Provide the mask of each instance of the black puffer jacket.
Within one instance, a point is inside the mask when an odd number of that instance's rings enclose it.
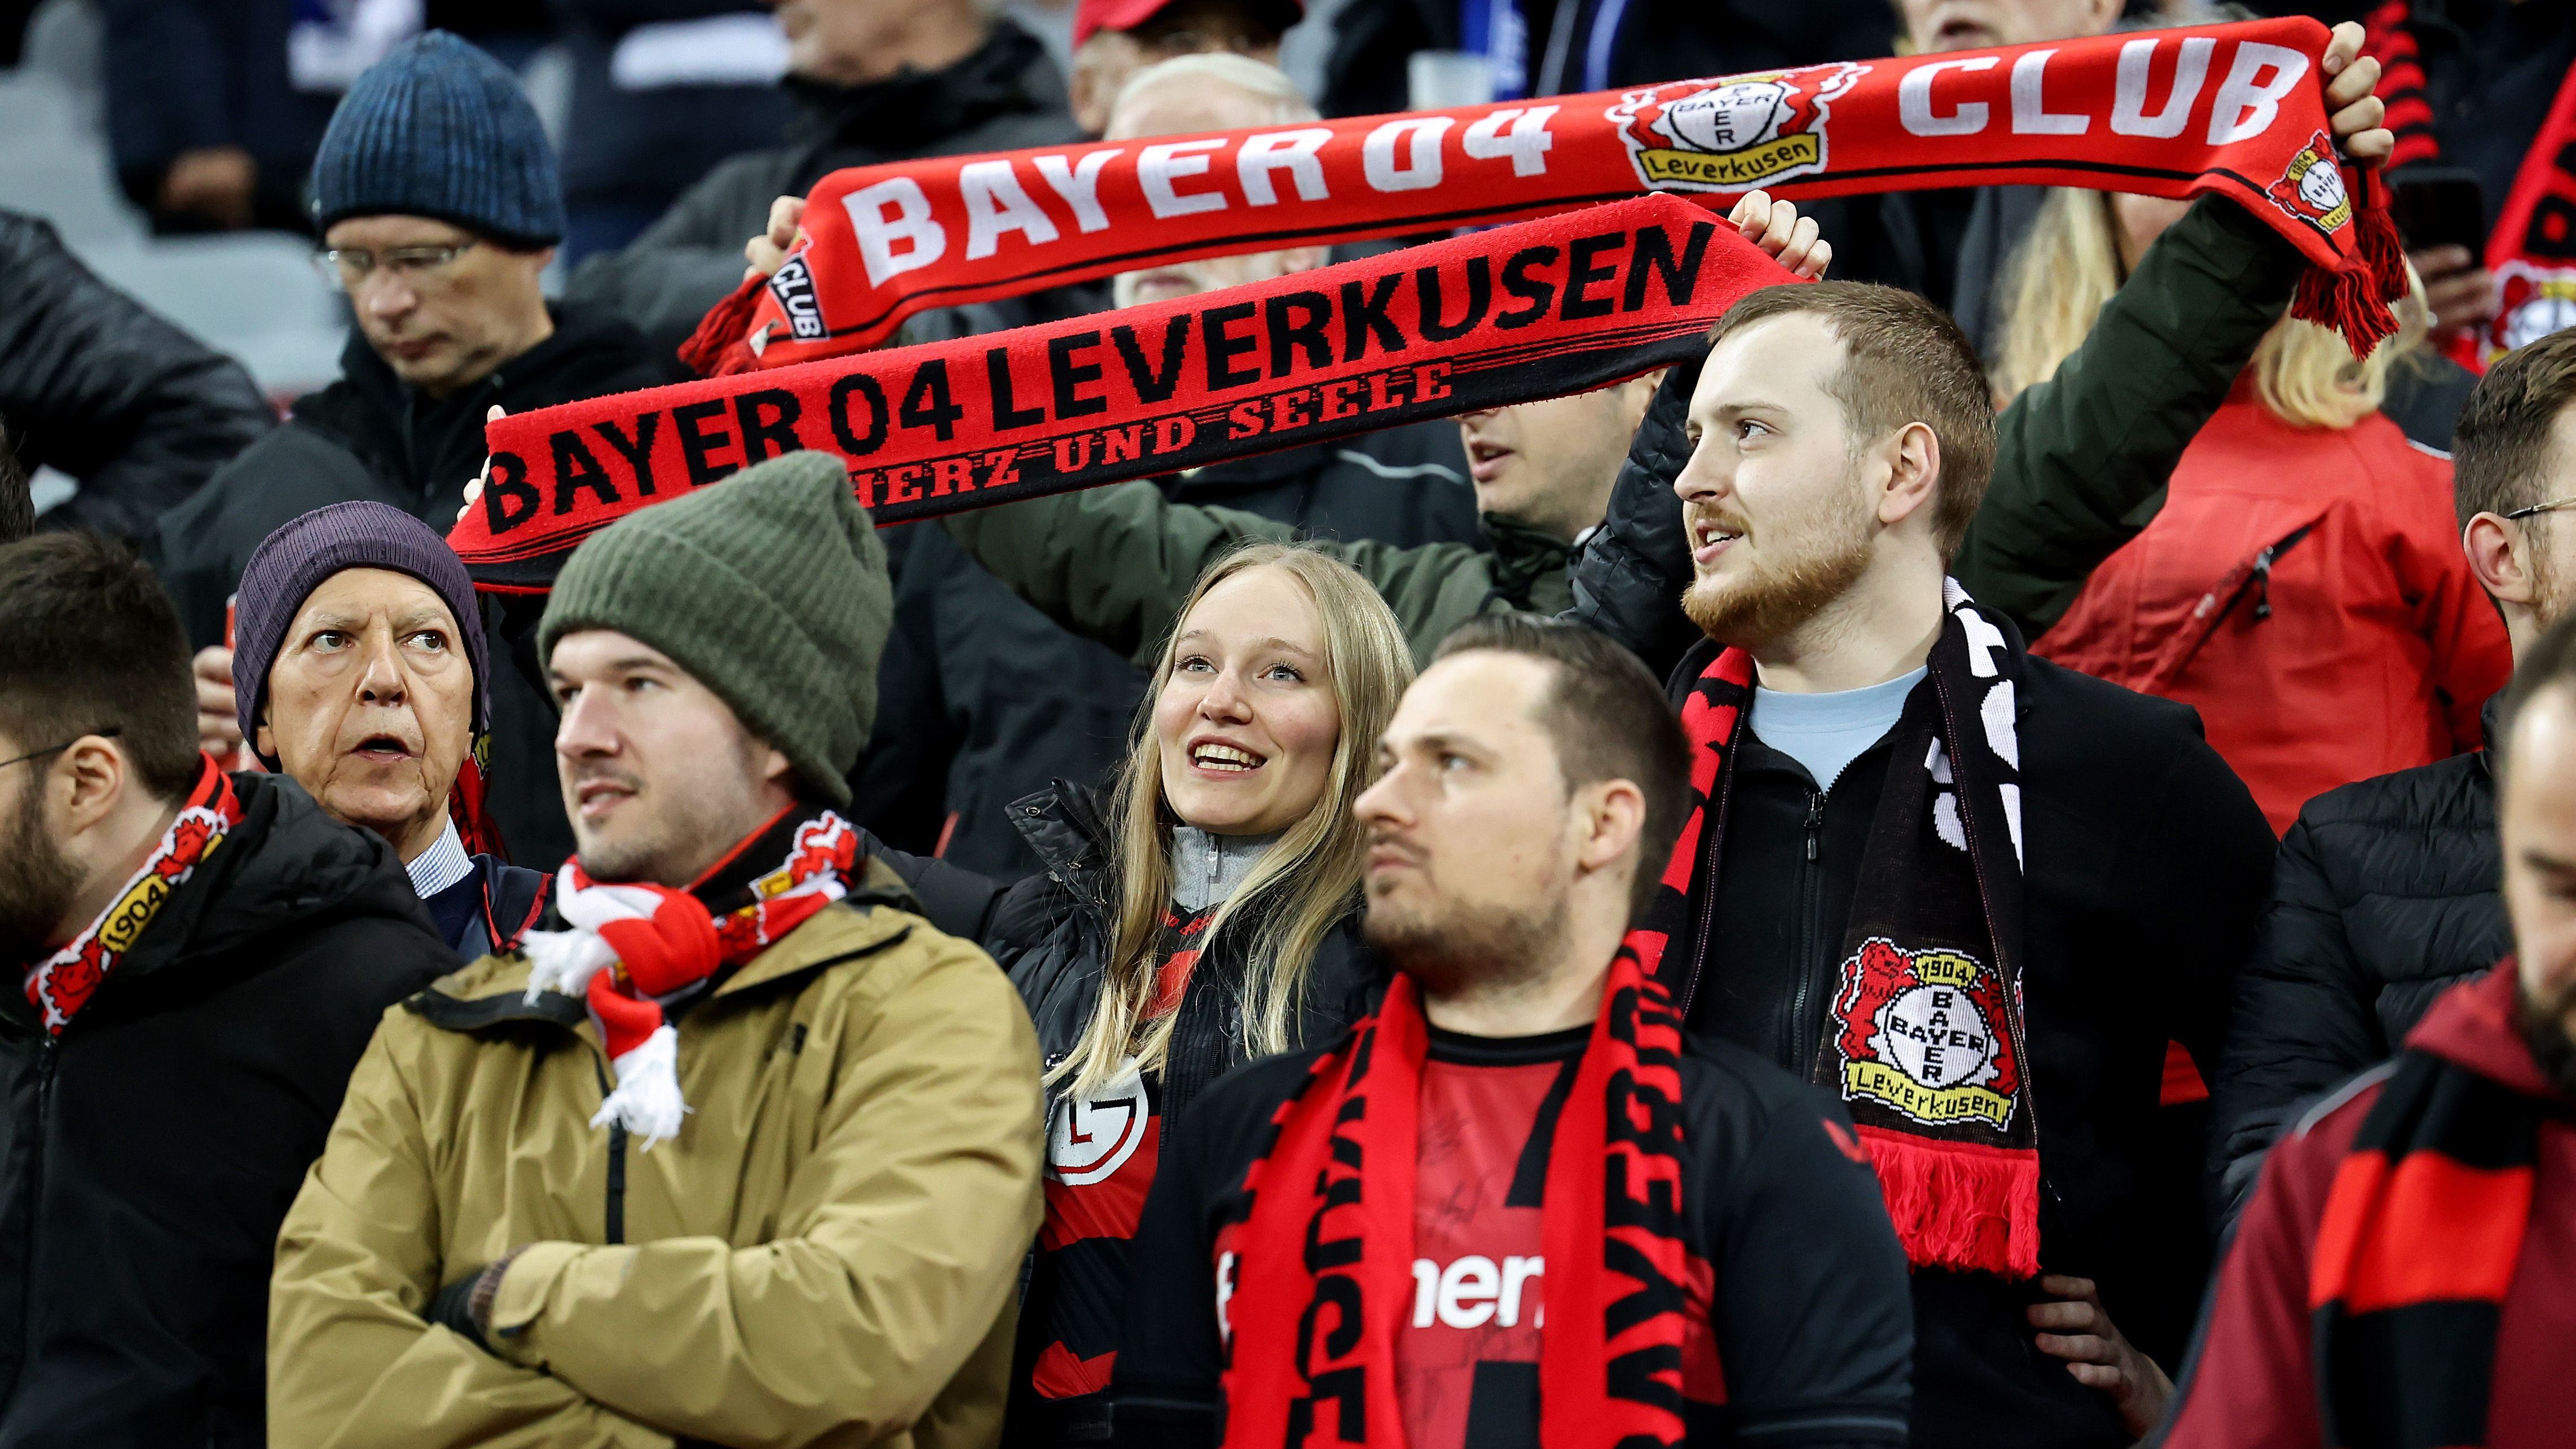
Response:
[[[2213,1091],[2216,1126],[2213,1169],[2225,1214],[2232,1219],[2254,1187],[2264,1152],[2322,1093],[2390,1056],[2440,992],[2499,961],[2513,946],[2500,894],[2501,858],[2496,833],[2494,780],[2483,750],[2343,786],[2310,800],[2280,844],[2269,907],[2235,987],[2235,1006]]]
[[[178,1445],[249,1449],[264,1444],[266,1294],[278,1228],[337,1113],[349,1076],[385,1010],[459,964],[434,933],[391,849],[376,835],[332,822],[300,788],[279,776],[236,774],[245,818],[161,911],[63,1034],[47,1039],[16,983],[0,994],[0,1445],[8,1449],[158,1449]]]
[[[84,528],[137,542],[149,538],[158,515],[185,500],[218,469],[275,425],[275,416],[244,369],[99,279],[66,250],[49,222],[0,210],[0,416],[28,473],[48,464],[80,481],[80,493],[45,516],[48,526]]]

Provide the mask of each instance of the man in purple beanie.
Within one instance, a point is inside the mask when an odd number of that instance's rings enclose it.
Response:
[[[467,572],[444,540],[408,512],[383,503],[353,500],[310,511],[275,529],[252,554],[242,575],[236,608],[232,706],[242,738],[264,766],[295,779],[334,819],[378,833],[394,848],[442,936],[465,959],[507,951],[542,911],[550,878],[507,863],[482,809],[481,763],[491,723],[485,631],[459,624],[480,618]]]

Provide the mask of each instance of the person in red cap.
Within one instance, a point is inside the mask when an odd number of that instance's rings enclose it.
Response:
[[[1074,62],[1069,89],[1073,116],[1086,135],[1103,135],[1116,100],[1129,78],[1160,61],[1192,53],[1232,52],[1275,65],[1284,31],[1304,17],[1303,0],[1078,0],[1073,30]]]

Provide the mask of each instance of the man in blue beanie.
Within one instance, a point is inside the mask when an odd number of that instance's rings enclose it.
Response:
[[[565,226],[556,162],[535,112],[510,72],[475,47],[443,31],[409,39],[358,78],[335,112],[315,162],[311,187],[323,269],[347,292],[356,326],[335,385],[298,401],[292,419],[242,454],[160,524],[156,561],[181,610],[196,658],[206,748],[219,753],[238,747],[226,609],[254,549],[279,525],[324,505],[360,499],[389,504],[442,531],[485,452],[482,424],[495,406],[514,413],[664,381],[639,334],[608,312],[548,305],[538,283]],[[552,780],[553,714],[541,688],[514,668],[491,672],[494,814],[522,863],[548,871],[572,849]],[[516,657],[497,623],[489,626],[495,659]],[[457,623],[485,630],[478,616]]]

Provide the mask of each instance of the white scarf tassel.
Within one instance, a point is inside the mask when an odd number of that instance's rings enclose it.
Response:
[[[689,1108],[684,1101],[676,1072],[676,1029],[666,1024],[649,1035],[645,1042],[613,1060],[617,1083],[589,1123],[596,1128],[614,1122],[642,1140],[638,1151],[649,1151],[656,1143],[677,1137]]]

